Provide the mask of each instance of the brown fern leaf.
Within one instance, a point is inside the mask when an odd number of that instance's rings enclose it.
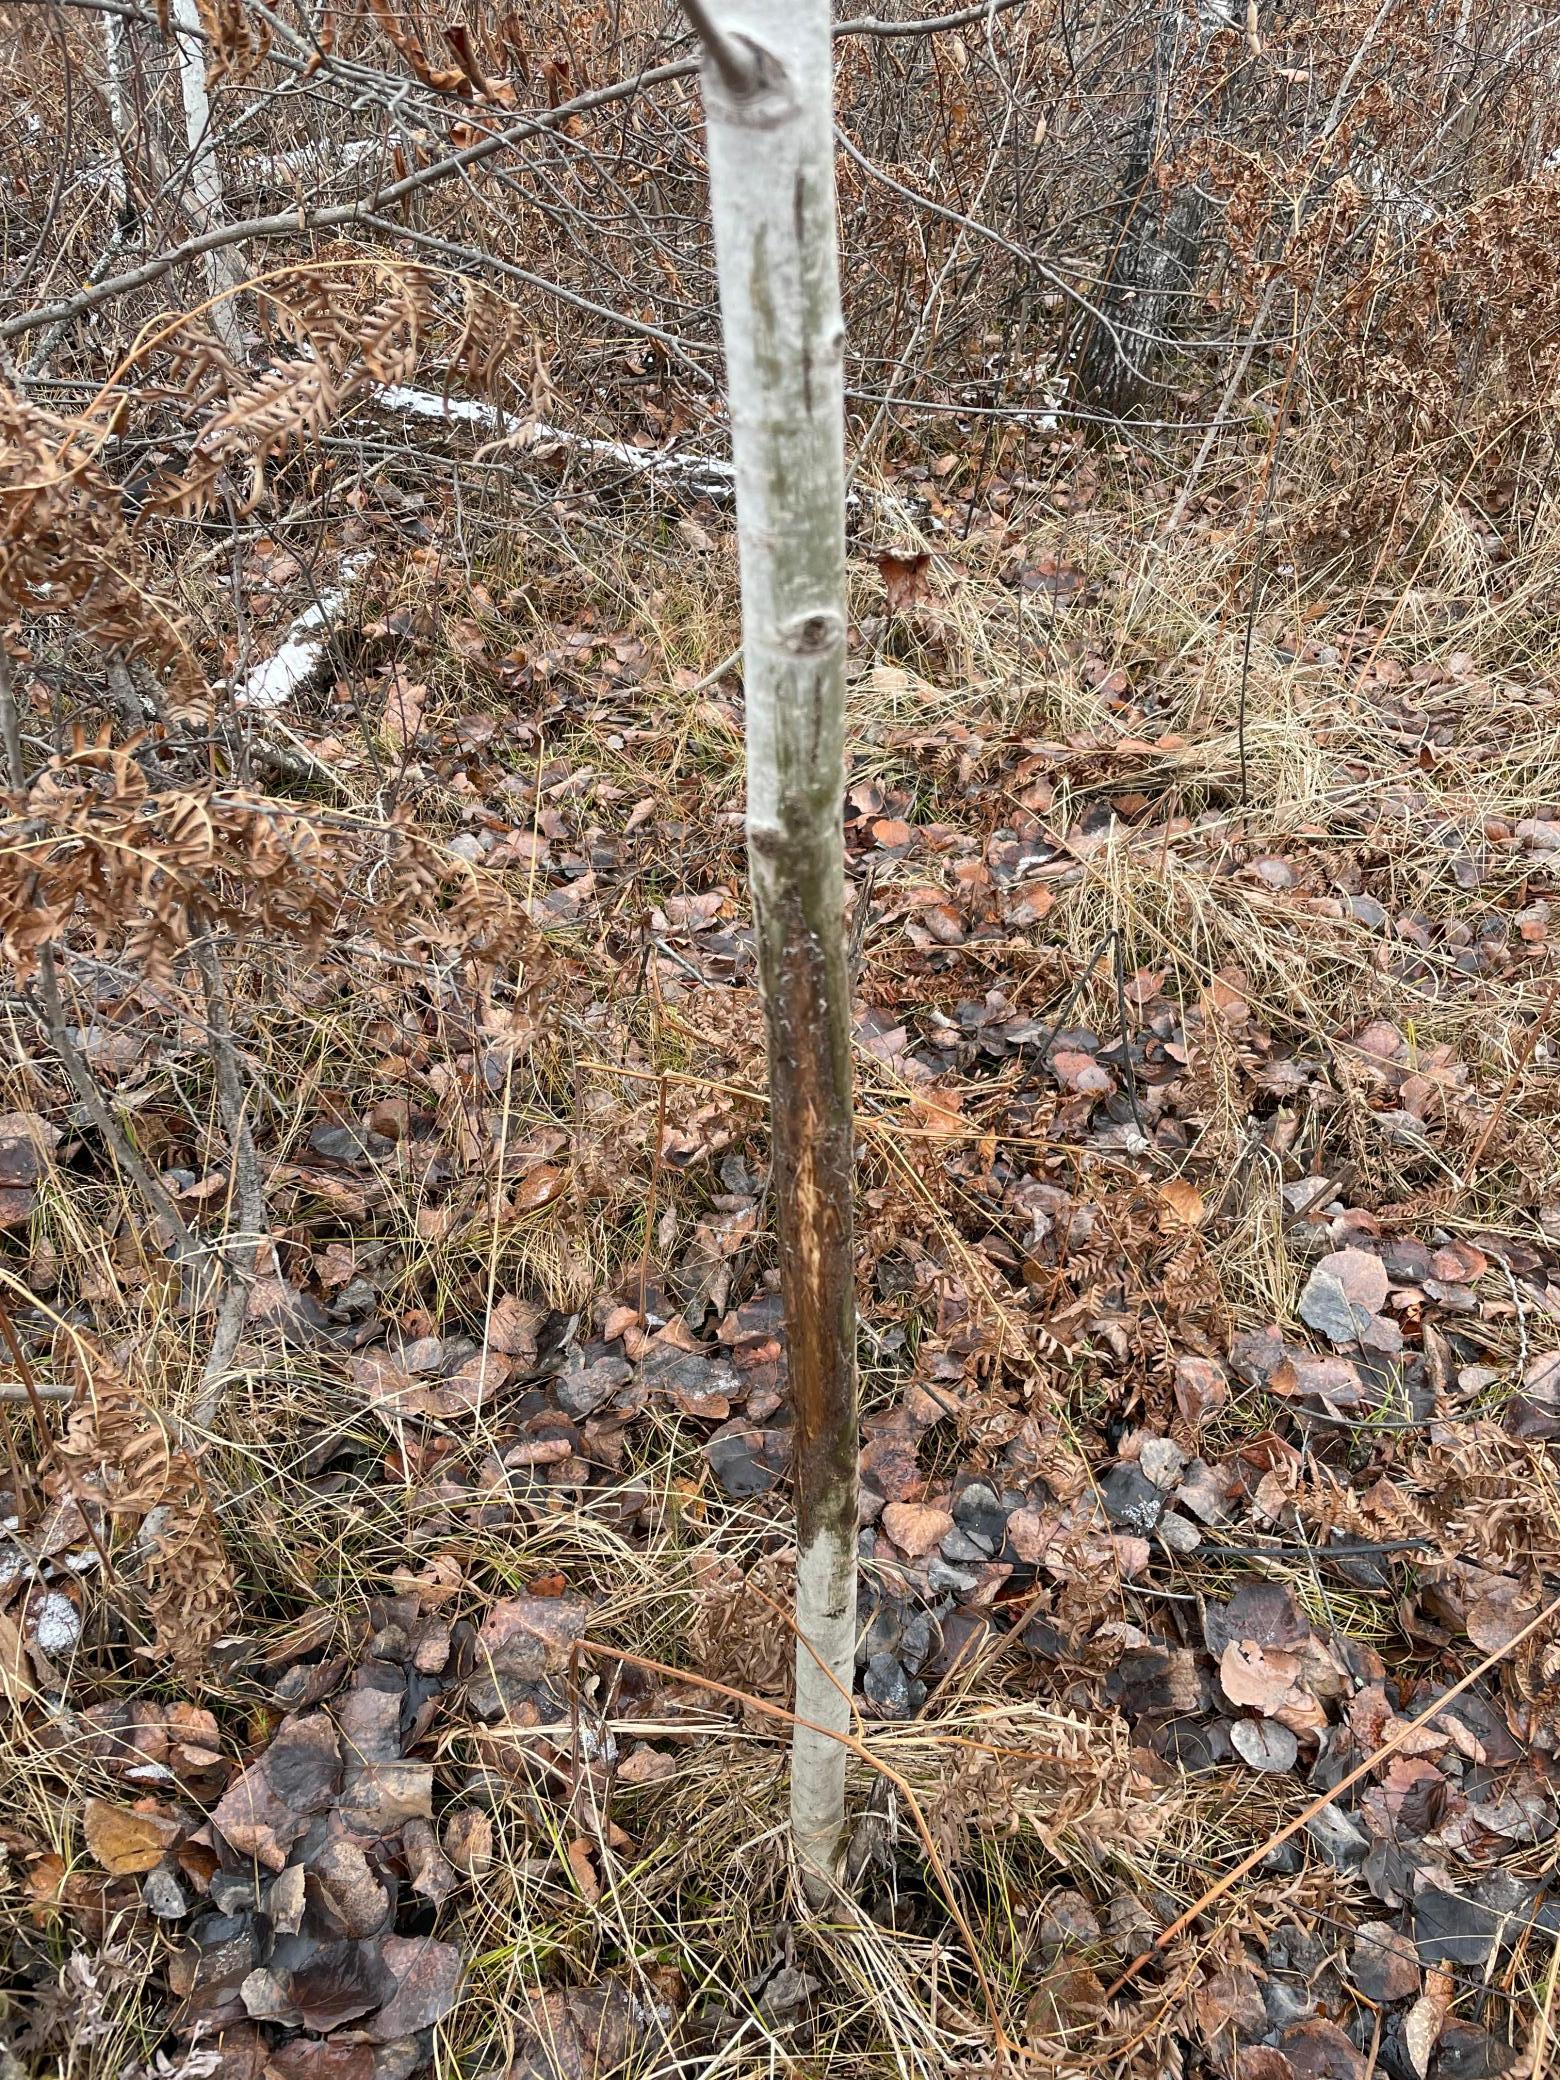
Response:
[[[110,1519],[140,1524],[139,1546],[144,1552],[145,1607],[154,1627],[151,1654],[171,1665],[182,1680],[191,1681],[203,1672],[209,1651],[232,1615],[235,1587],[221,1531],[197,1465],[169,1436],[124,1366],[92,1338],[72,1334],[61,1338],[61,1360],[79,1389],[61,1449],[79,1485],[97,1501]],[[122,1574],[118,1579],[122,1590],[131,1586]]]
[[[520,317],[507,302],[477,282],[468,279],[462,281],[463,310],[461,327],[451,354],[452,363],[478,391],[492,392],[503,369],[521,342],[523,334]]]
[[[95,458],[104,433],[101,426],[56,418],[9,390],[0,387],[0,617],[25,614],[68,620],[87,637],[128,657],[148,658],[170,668],[182,694],[199,695],[206,688],[177,616],[156,596],[144,558],[128,531],[119,490]]]
[[[240,0],[197,0],[198,13],[207,37],[207,79],[212,83],[225,79],[240,81],[252,73],[268,53],[273,39],[269,24],[262,18],[252,18]]]

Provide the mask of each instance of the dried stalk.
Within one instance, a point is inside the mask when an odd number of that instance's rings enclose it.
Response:
[[[253,1277],[269,1230],[261,1168],[250,1127],[244,1082],[230,1020],[221,961],[209,930],[198,936],[193,950],[202,981],[209,1043],[218,1099],[230,1151],[240,1231],[224,1251],[227,1279],[210,1350],[192,1411],[195,1427],[209,1427],[219,1406],[223,1382],[242,1334]]]

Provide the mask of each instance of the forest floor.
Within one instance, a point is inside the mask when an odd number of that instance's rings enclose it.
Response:
[[[368,474],[347,529],[250,541],[247,644],[260,656],[351,558],[354,617],[330,668],[254,724],[272,789],[358,820],[412,817],[524,911],[523,951],[482,978],[389,954],[344,913],[319,959],[240,949],[227,971],[272,1237],[214,1416],[193,1420],[210,1321],[175,1304],[141,1213],[32,1027],[18,1017],[0,1145],[7,1291],[19,1324],[0,1666],[11,1714],[0,1839],[1,2071],[218,2080],[604,2080],[607,2074],[1215,2073],[1232,2080],[1472,2080],[1548,2066],[1560,1907],[1546,1892],[1559,1811],[1560,1653],[1543,1621],[1560,1586],[1560,1119],[1551,920],[1560,838],[1552,541],[1492,562],[1472,531],[1375,568],[1297,566],[1268,545],[1261,476],[1207,493],[1166,533],[1179,472],[1055,443],[1013,457],[969,510],[967,461],[905,470],[864,504],[855,555],[846,834],[856,983],[859,1356],[864,1406],[861,1731],[850,1774],[852,1910],[807,1918],[794,1899],[785,1828],[790,1575],[785,1358],[766,1191],[762,1040],[745,903],[735,553],[722,510],[468,458],[456,497],[407,460]],[[75,1030],[117,1115],[195,1228],[220,1219],[235,1188],[192,980],[97,981],[83,951]],[[192,554],[186,586],[220,621],[224,568]]]

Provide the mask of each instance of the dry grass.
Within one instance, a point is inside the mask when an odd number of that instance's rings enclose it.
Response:
[[[1056,872],[1051,916],[949,969],[944,1002],[1003,983],[1019,1006],[1055,1006],[1084,977],[1068,1021],[1115,1033],[1119,998],[1107,945],[1190,1008],[1238,973],[1254,1019],[1286,1054],[1333,1063],[1346,1098],[1325,1115],[1293,1101],[1310,1168],[1344,1166],[1383,1203],[1422,1198],[1441,1219],[1527,1236],[1560,1182],[1560,1108],[1548,1055],[1523,1051],[1543,990],[1538,962],[1468,980],[1440,950],[1417,978],[1392,973],[1389,942],[1335,899],[1360,862],[1387,910],[1512,906],[1531,862],[1490,848],[1476,895],[1460,889],[1442,833],[1478,834],[1560,800],[1560,745],[1547,690],[1530,694],[1532,730],[1511,727],[1511,677],[1543,668],[1558,535],[1538,534],[1498,601],[1469,532],[1448,516],[1374,646],[1406,674],[1466,649],[1451,739],[1426,762],[1387,736],[1354,661],[1286,654],[1282,629],[1323,644],[1383,615],[1339,575],[1277,574],[1246,656],[1251,525],[1159,539],[1122,491],[1085,513],[956,544],[906,525],[899,547],[929,549],[932,596],[858,652],[851,681],[851,780],[910,789],[912,821],[946,824],[981,847],[1014,813],[1004,779],[1018,746],[1044,747],[1055,777],[1048,829],[1089,835]],[[1033,1664],[1013,1659],[942,1689],[914,1724],[868,1729],[880,1773],[853,1767],[852,1811],[882,1806],[886,1843],[857,1921],[796,1923],[784,1839],[784,1728],[686,1692],[674,1779],[611,1800],[623,1837],[589,1898],[546,1801],[499,1800],[497,1860],[439,1921],[469,1956],[469,1989],[438,2043],[442,2076],[501,2072],[538,1987],[617,1986],[632,2008],[628,2072],[669,2072],[685,2057],[673,2013],[721,2017],[707,2074],[916,2075],[988,2069],[996,2027],[1038,2072],[1161,2070],[1194,1969],[1277,1909],[1345,1927],[1360,1905],[1325,1863],[1251,1882],[1160,1964],[1155,1990],[1129,2022],[1100,2021],[1099,1985],[1231,1860],[1299,1809],[1298,1785],[1144,1773],[1119,1718],[1036,1695]],[[675,1257],[708,1205],[709,1186],[656,1157],[657,1103],[677,1129],[705,1107],[734,1146],[760,1159],[762,1064],[750,982],[667,997],[668,962],[630,957],[672,899],[725,888],[741,925],[741,738],[723,665],[737,634],[730,544],[606,522],[484,547],[481,656],[453,645],[443,572],[408,567],[387,600],[423,622],[403,669],[427,685],[430,739],[447,741],[475,709],[512,724],[489,660],[545,652],[581,625],[640,647],[630,679],[535,679],[497,756],[517,778],[517,823],[551,799],[609,832],[647,800],[640,870],[626,890],[550,928],[548,965],[493,977],[485,1002],[462,1001],[453,977],[400,973],[343,943],[320,974],[254,958],[233,983],[271,1160],[301,1163],[320,1119],[356,1120],[394,1094],[413,1038],[486,1017],[485,1135],[514,1150],[562,1134],[563,1191],[541,1208],[499,1217],[482,1160],[439,1202],[392,1160],[370,1179],[377,1308],[478,1331],[495,1290],[575,1311]],[[322,1608],[350,1635],[368,1601],[436,1557],[458,1570],[464,1610],[560,1569],[594,1603],[593,1635],[655,1660],[684,1664],[704,1566],[757,1560],[783,1535],[778,1507],[728,1504],[711,1488],[694,1432],[661,1414],[635,1432],[621,1484],[649,1493],[631,1534],[612,1522],[608,1494],[479,1522],[451,1512],[404,1451],[405,1435],[350,1390],[335,1352],[264,1345],[240,1353],[202,1463],[243,1588],[238,1624],[249,1657]],[[968,1129],[916,1113],[914,1082],[862,1056],[863,1182],[886,1221],[957,1274],[1032,1396],[1076,1446],[1092,1418],[1082,1389],[978,1247],[954,1159],[989,1130],[974,1093]],[[136,1344],[171,1424],[189,1412],[202,1335],[161,1304],[136,1208],[115,1186],[59,1171],[27,1231],[34,1299]],[[1286,1243],[1282,1160],[1260,1142],[1240,1072],[1244,1035],[1222,1032],[1187,1158],[1225,1178],[1206,1237],[1217,1283],[1236,1322],[1292,1319],[1299,1275]],[[0,1909],[71,1991],[90,1969],[59,2071],[108,2080],[157,2052],[156,1934],[104,1930],[89,1967],[67,1922],[36,1928],[13,1861]],[[1464,1067],[1473,1121],[1516,1079],[1469,1194],[1448,1200],[1473,1134],[1453,1120],[1429,1150],[1387,1140],[1365,1096],[1348,1097],[1348,1035],[1382,1017]],[[220,1142],[205,1052],[183,1005],[141,997],[136,1017],[160,1045],[118,1088],[126,1120],[154,1122],[161,1162]],[[6,1761],[7,1811],[18,1833],[73,1860],[82,1798],[110,1788],[92,1769],[19,1734]],[[1039,1938],[1047,1900],[1065,1886],[1120,1909],[1099,1950],[1052,1972]],[[1330,1630],[1371,1643],[1393,1634],[1379,1601],[1337,1593],[1288,1561],[1269,1567]],[[866,936],[862,995],[877,1005],[928,993],[893,919]],[[600,1753],[645,1725],[600,1667],[581,1687],[576,1734]],[[453,834],[464,807],[459,743],[400,778],[422,814]],[[1055,612],[1004,582],[1015,553],[1081,571],[1087,589]],[[293,1274],[342,1227],[307,1189],[285,1196]],[[438,1784],[454,1795],[493,1755],[459,1723],[435,1735]],[[442,1429],[446,1470],[478,1467],[504,1437],[485,1413]],[[254,1684],[216,1674],[207,1693],[238,1745],[257,1730]],[[870,896],[880,906],[945,872],[929,855],[884,860]],[[366,814],[384,799],[382,758],[344,757],[339,783]],[[773,2009],[774,1972],[785,1965],[817,1982],[805,2027]],[[30,1041],[5,1102],[46,1103],[50,1074]],[[953,1914],[894,1778],[920,1803],[957,1896]],[[1537,1953],[1522,1958],[1509,1998],[1538,2003],[1554,1988]],[[1256,1393],[1231,1404],[1225,1449],[1269,1420]],[[1297,886],[1275,889],[1243,870],[1269,857],[1298,863]],[[1133,1188],[1120,1166],[1078,1156],[1102,1197]],[[855,571],[858,610],[881,617],[880,582],[869,559]],[[1190,1601],[1223,1585],[1219,1570],[1190,1566],[1177,1592]],[[1131,713],[1089,683],[1126,670]],[[146,1679],[123,1664],[106,1686],[127,1695]],[[1383,814],[1411,785],[1412,813]]]

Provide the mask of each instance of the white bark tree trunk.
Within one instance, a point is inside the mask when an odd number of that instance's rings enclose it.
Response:
[[[199,33],[200,19],[195,0],[172,0],[171,16],[175,37],[188,157],[188,210],[200,232],[223,224],[226,212],[220,168],[216,152],[206,77],[205,44]],[[246,277],[240,248],[224,246],[204,256],[208,295],[214,299],[211,312],[212,328],[230,353],[241,357],[246,346],[235,293]]]
[[[127,203],[125,155],[130,129],[130,120],[126,82],[128,70],[126,44],[128,25],[116,15],[105,13],[102,18],[105,62],[105,93],[114,142],[111,187],[116,213],[122,222]]]
[[[843,329],[839,293],[833,151],[830,0],[721,0],[713,20],[702,0],[687,9],[701,35],[711,194],[727,370],[742,580],[750,869],[769,1047],[775,1192],[795,1442],[798,1656],[792,1796],[793,1833],[807,1895],[819,1906],[833,1888],[843,1823],[846,1750],[832,1734],[849,1731],[855,1654],[858,1430],[855,1398],[849,992],[843,921],[843,789],[845,618]]]

